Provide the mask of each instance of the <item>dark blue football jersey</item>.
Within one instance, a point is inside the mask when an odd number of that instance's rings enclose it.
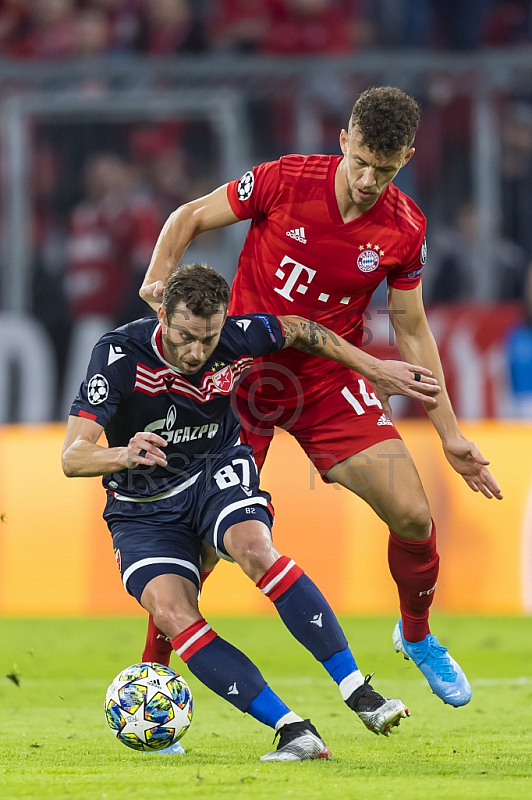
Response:
[[[231,394],[241,374],[250,367],[254,358],[276,352],[284,346],[285,340],[281,324],[277,317],[267,314],[252,314],[240,317],[230,316],[225,322],[218,345],[204,366],[195,374],[186,376],[166,361],[162,354],[160,324],[151,317],[135,321],[104,335],[94,347],[86,376],[69,414],[91,419],[104,427],[109,447],[126,446],[135,433],[143,431],[154,432],[167,440],[168,446],[164,448],[168,463],[166,467],[142,465],[103,476],[103,484],[110,492],[131,497],[153,497],[180,485],[203,469],[216,469],[216,456],[239,441],[240,424],[231,407]]]

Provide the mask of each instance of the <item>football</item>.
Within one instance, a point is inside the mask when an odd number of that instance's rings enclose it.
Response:
[[[191,723],[193,712],[193,698],[189,687],[185,680],[171,668],[157,663],[138,663],[122,670],[115,678],[107,690],[105,701],[105,711],[107,724],[118,740],[132,749],[146,751],[161,750],[175,743],[184,735]]]

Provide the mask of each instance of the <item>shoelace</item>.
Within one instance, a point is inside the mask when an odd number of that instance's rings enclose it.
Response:
[[[358,688],[360,689],[361,701],[363,699],[366,706],[365,710],[375,710],[379,708],[384,701],[383,697],[376,692],[370,684],[370,681],[376,672],[371,673],[366,675],[364,679],[364,683]],[[369,693],[365,691],[369,689]]]
[[[275,731],[274,736],[272,741],[272,745],[275,745],[276,741],[279,737],[280,740],[281,733],[281,729],[279,729]]]
[[[427,653],[423,658],[424,662],[429,658],[437,662],[438,668],[438,672],[443,680],[450,682],[456,677],[456,671],[452,664],[447,657],[448,650],[436,640],[434,636],[430,635],[427,638]]]
[[[282,728],[277,729],[274,734],[274,737],[272,741],[272,745],[274,745],[275,744],[277,739],[281,740],[282,732],[283,728],[286,726],[282,726]],[[289,734],[291,732],[289,731],[285,731],[285,734]],[[280,741],[279,740],[278,746],[280,745]]]

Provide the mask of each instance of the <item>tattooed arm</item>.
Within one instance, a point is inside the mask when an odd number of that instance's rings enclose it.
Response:
[[[382,360],[375,358],[318,323],[298,316],[279,316],[284,331],[285,339],[285,347],[293,347],[309,354],[323,357],[337,362],[359,373],[368,379],[373,385],[385,411],[390,414],[389,396],[400,394],[420,400],[428,404],[436,404],[435,396],[440,392],[440,387],[429,369],[420,366],[412,365],[402,361]],[[417,382],[414,377],[416,373],[421,377]]]

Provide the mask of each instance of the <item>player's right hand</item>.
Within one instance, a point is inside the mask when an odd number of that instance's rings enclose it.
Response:
[[[394,395],[402,395],[416,399],[433,406],[437,403],[436,395],[440,392],[441,388],[429,369],[401,361],[386,360],[380,362],[376,370],[376,374],[371,376],[371,380],[381,403],[386,414],[391,416],[391,410],[389,402],[389,398]],[[417,375],[421,376],[419,380],[415,380]]]
[[[167,441],[157,434],[146,432],[138,432],[130,440],[125,452],[126,460],[125,466],[130,469],[135,467],[140,464],[151,466],[158,465],[163,467],[167,466],[166,454],[159,448],[167,446]]]

